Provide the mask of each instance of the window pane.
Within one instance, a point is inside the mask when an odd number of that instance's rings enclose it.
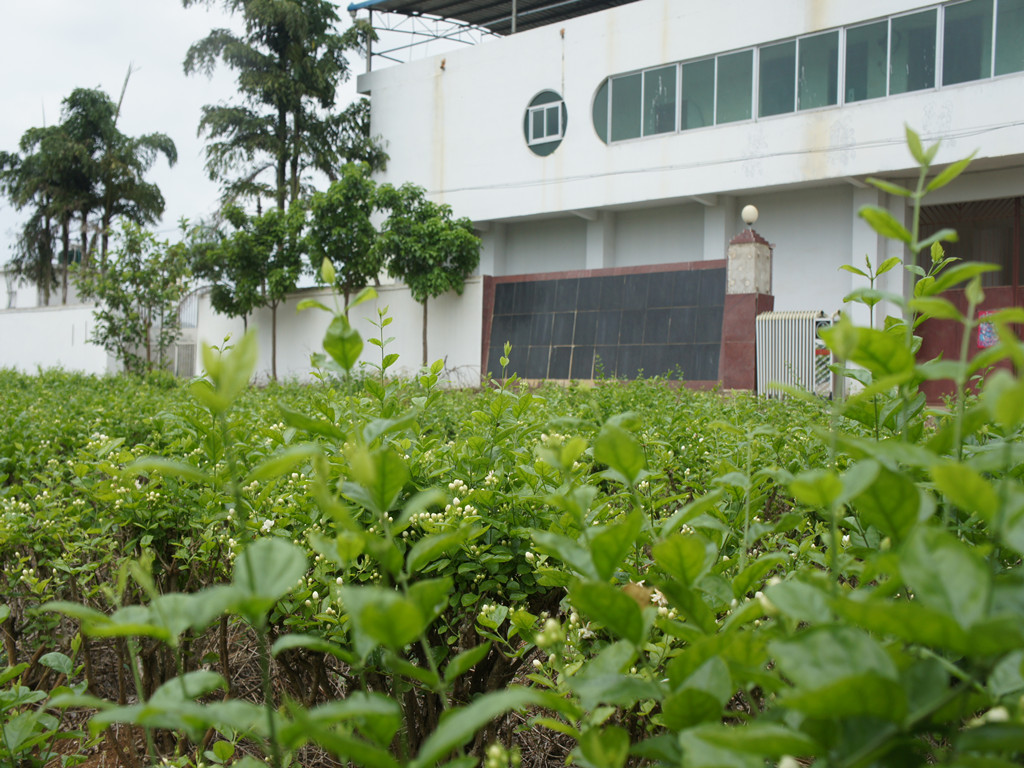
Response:
[[[546,126],[545,135],[548,137],[554,137],[556,138],[561,136],[561,128],[560,124],[561,112],[561,104],[546,108]]]
[[[684,65],[682,69],[682,81],[681,128],[686,129],[702,127],[714,124],[714,90],[715,62],[713,58]]]
[[[992,16],[992,0],[971,0],[966,2],[946,7],[944,23],[943,72],[943,85],[972,81],[989,77],[991,73]]]
[[[846,101],[853,102],[886,96],[887,78],[888,28],[888,20],[849,29],[846,38],[846,71],[845,75]]]
[[[675,131],[676,127],[676,81],[677,67],[674,65],[644,72],[644,123],[643,130],[644,136]]]
[[[996,53],[995,74],[999,75],[1014,72],[1024,71],[1024,0],[999,0],[997,12],[996,39]]]
[[[801,39],[799,45],[798,90],[798,109],[808,109],[833,105],[837,104],[839,33],[835,31],[817,36]]]
[[[793,111],[795,107],[795,62],[796,44],[794,40],[786,43],[762,47],[760,51],[759,82],[759,116],[764,117]]]
[[[533,140],[544,139],[544,113],[543,109],[534,109],[531,113],[532,126],[531,135]]]
[[[935,87],[935,78],[936,10],[931,10],[892,19],[891,61],[890,68],[890,95]]]
[[[601,85],[598,90],[594,100],[592,112],[593,122],[597,135],[604,143],[608,143],[608,105],[609,81],[605,80]]]
[[[641,74],[637,74],[612,79],[612,99],[611,103],[612,113],[611,127],[612,131],[611,140],[616,141],[635,138],[641,136],[641,91],[642,85]]]
[[[748,119],[753,115],[751,106],[753,85],[753,51],[744,51],[718,57],[717,88],[717,123],[724,123]]]

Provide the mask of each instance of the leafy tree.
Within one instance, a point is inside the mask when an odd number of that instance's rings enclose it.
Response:
[[[348,164],[342,168],[340,177],[332,183],[327,191],[314,193],[310,201],[311,215],[308,236],[310,261],[315,269],[327,258],[332,264],[334,269],[334,286],[344,294],[346,308],[352,293],[376,281],[384,266],[382,255],[374,246],[377,231],[370,219],[376,205],[376,184],[370,177],[370,167],[365,164]]]
[[[404,281],[415,300],[423,305],[422,349],[423,365],[427,365],[427,300],[452,290],[459,294],[463,291],[466,279],[479,265],[480,239],[474,234],[471,221],[466,218],[452,219],[450,206],[427,200],[423,188],[407,183],[398,188],[385,184],[378,190],[378,205],[389,213],[375,244],[375,250],[386,262],[389,274]]]
[[[194,249],[191,269],[196,276],[211,283],[211,304],[215,310],[229,316],[246,318],[255,309],[266,306],[272,310],[272,376],[276,379],[277,308],[295,288],[303,269],[305,244],[303,236],[305,225],[305,210],[301,201],[292,204],[285,212],[275,209],[251,216],[237,206],[229,206],[225,211],[225,218],[235,230],[215,244]]]
[[[63,303],[67,300],[68,266],[72,260],[72,226],[77,220],[82,266],[88,267],[92,250],[89,239],[93,213],[100,213],[101,259],[105,259],[110,226],[118,215],[140,224],[153,224],[162,214],[165,202],[157,187],[143,179],[160,153],[173,165],[176,160],[176,146],[166,134],[154,133],[135,138],[124,135],[116,128],[121,102],[115,104],[104,91],[78,88],[62,102],[62,121],[57,125],[27,130],[19,143],[20,153],[0,153],[0,188],[17,209],[32,208],[30,219],[23,228],[13,264],[17,273],[35,282],[43,292],[44,303],[49,303],[49,291],[55,280],[52,260],[55,253],[54,241],[59,238],[59,267]]]
[[[225,196],[229,201],[240,196],[272,196],[280,212],[300,197],[303,172],[312,167],[333,177],[348,158],[369,160],[379,167],[384,155],[365,133],[365,107],[332,116],[338,86],[350,76],[346,53],[361,48],[363,39],[373,32],[365,22],[359,22],[340,35],[334,32],[338,19],[334,4],[325,0],[223,0],[224,8],[242,15],[246,31],[239,36],[226,29],[216,29],[189,49],[184,64],[186,73],[211,72],[219,60],[238,72],[238,85],[244,104],[205,106],[199,129],[212,140],[207,147],[207,168],[211,178],[225,182]],[[186,8],[201,2],[209,5],[213,0],[181,0]],[[272,184],[260,180],[268,170],[273,170]]]
[[[115,356],[130,373],[143,373],[165,365],[167,351],[179,332],[178,305],[188,289],[188,271],[187,245],[185,241],[174,244],[159,240],[150,232],[129,221],[124,221],[115,250],[94,269],[83,269],[79,274],[77,284],[81,295],[97,301],[92,339]]]

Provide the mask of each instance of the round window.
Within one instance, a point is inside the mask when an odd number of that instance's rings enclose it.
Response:
[[[564,135],[567,122],[567,109],[561,96],[553,91],[542,91],[532,99],[525,113],[523,129],[526,142],[531,151],[540,156],[550,155],[560,144]]]

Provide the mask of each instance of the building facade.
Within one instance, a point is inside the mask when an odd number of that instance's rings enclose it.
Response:
[[[372,133],[383,138],[391,158],[383,181],[414,182],[474,222],[484,241],[480,274],[502,281],[543,280],[543,275],[603,276],[724,260],[729,241],[744,228],[738,212],[750,203],[761,211],[757,229],[774,247],[772,290],[776,310],[841,311],[845,294],[866,282],[839,268],[844,264],[880,263],[892,255],[910,260],[903,247],[879,237],[856,214],[866,204],[885,208],[909,224],[911,211],[905,198],[885,194],[865,182],[869,176],[913,186],[918,172],[906,145],[904,125],[914,128],[926,143],[941,141],[936,168],[976,152],[970,171],[928,198],[921,226],[960,228],[954,255],[997,264],[1001,270],[987,277],[991,305],[1020,303],[1020,199],[1024,185],[1024,0],[967,0],[939,4],[907,0],[717,0],[639,0],[359,76],[359,90],[372,98]],[[905,271],[892,270],[878,287],[899,293],[909,290]]]

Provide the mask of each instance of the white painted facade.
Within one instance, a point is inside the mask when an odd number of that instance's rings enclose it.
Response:
[[[749,202],[761,209],[756,229],[775,246],[775,310],[839,310],[845,294],[865,281],[838,269],[843,263],[863,264],[865,254],[876,264],[903,249],[881,239],[855,215],[862,205],[879,205],[906,219],[904,200],[883,194],[863,183],[869,175],[911,184],[917,170],[905,144],[904,124],[916,129],[926,143],[943,140],[935,162],[938,167],[978,150],[972,170],[930,200],[943,203],[1024,194],[1024,72],[835,106],[608,143],[599,138],[591,115],[596,94],[605,77],[749,48],[928,8],[944,13],[948,5],[907,0],[641,0],[620,7],[359,76],[359,90],[372,96],[372,134],[383,137],[391,158],[383,181],[416,183],[478,225],[484,239],[481,274],[508,275],[724,258],[729,239],[744,227],[737,212]],[[562,144],[547,157],[534,155],[524,137],[524,116],[531,99],[546,89],[562,95],[568,116]],[[879,288],[903,291],[903,271],[888,272]],[[943,35],[937,39],[940,84]]]

